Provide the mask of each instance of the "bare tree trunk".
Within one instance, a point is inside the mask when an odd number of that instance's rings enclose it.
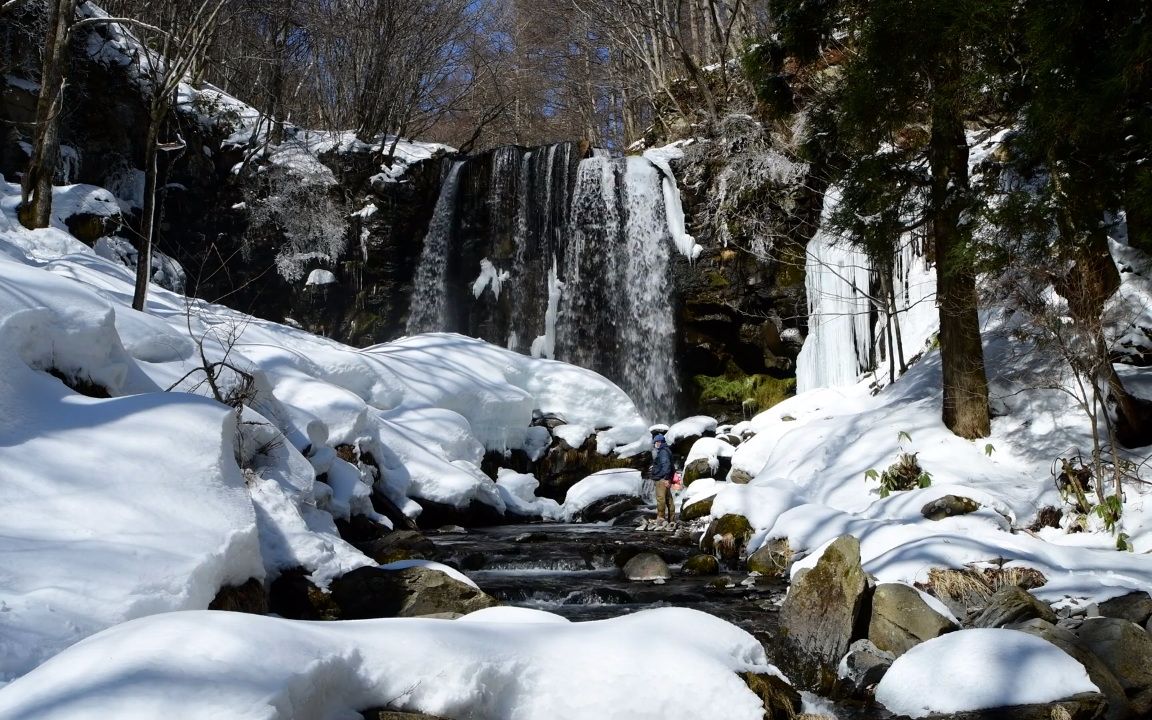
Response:
[[[37,107],[36,125],[29,167],[22,181],[21,205],[18,214],[21,223],[29,229],[44,228],[50,225],[52,201],[52,183],[59,157],[62,103],[69,59],[67,55],[70,29],[75,17],[75,0],[54,0],[51,6],[49,33],[46,39]]]
[[[930,211],[937,268],[937,292],[940,322],[939,337],[943,379],[943,422],[957,436],[970,439],[985,437],[990,433],[988,390],[980,332],[975,277],[968,245],[959,226],[960,216],[965,206],[969,189],[968,168],[968,148],[961,120],[951,108],[935,107],[933,111],[929,150],[931,173]]]
[[[156,212],[158,171],[159,133],[163,117],[154,115],[150,120],[145,149],[145,168],[144,205],[142,213],[134,293],[132,307],[140,312],[144,310],[151,274],[152,247],[154,234],[154,223]]]

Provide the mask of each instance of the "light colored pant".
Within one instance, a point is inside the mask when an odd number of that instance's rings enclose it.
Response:
[[[655,483],[655,490],[657,514],[657,519],[665,519],[672,522],[675,518],[675,506],[669,480],[657,480]]]

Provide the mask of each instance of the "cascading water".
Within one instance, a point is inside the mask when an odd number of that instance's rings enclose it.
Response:
[[[566,361],[596,370],[618,383],[649,418],[672,418],[679,389],[674,354],[676,339],[672,305],[671,256],[674,249],[666,200],[675,187],[670,171],[643,157],[612,159],[604,152],[580,161],[573,142],[530,149],[507,147],[492,151],[489,165],[454,163],[441,189],[416,272],[408,332],[463,331],[517,351]],[[690,241],[679,222],[678,233]]]
[[[675,329],[671,299],[670,252],[671,244],[663,198],[662,174],[644,158],[611,159],[599,156],[581,161],[573,202],[571,233],[565,253],[566,287],[558,333],[558,358],[596,370],[617,381],[649,418],[670,416],[679,390],[674,356]]]
[[[465,163],[458,161],[453,164],[442,186],[425,239],[414,281],[409,317],[406,330],[409,335],[447,329],[447,293],[446,283],[447,261],[455,223],[460,171]]]

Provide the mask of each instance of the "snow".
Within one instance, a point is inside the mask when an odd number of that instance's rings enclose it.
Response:
[[[645,484],[640,471],[628,469],[608,469],[592,474],[579,481],[567,490],[562,508],[563,518],[569,521],[598,500],[613,496],[620,495],[644,498],[651,493],[646,491]]]
[[[479,586],[463,573],[447,565],[437,562],[421,559],[406,559],[384,564],[379,566],[381,570],[394,571],[417,567],[434,570],[441,572],[458,581],[479,590]]]
[[[510,278],[510,272],[498,270],[488,258],[483,258],[480,263],[480,273],[472,285],[473,297],[479,299],[486,289],[491,288],[494,297],[499,300],[502,284]]]
[[[955,713],[1008,706],[1054,702],[1082,692],[1099,692],[1080,663],[1046,640],[1019,631],[1003,629],[969,629],[946,634],[917,645],[896,660],[876,688],[876,699],[893,713],[918,718],[934,713]]]
[[[683,152],[676,144],[644,151],[643,157],[659,169],[662,175],[662,188],[669,232],[677,249],[690,260],[695,260],[703,249],[687,231],[683,207],[675,176],[670,167],[670,161],[683,157]]]
[[[449,717],[501,720],[661,717],[670,720],[758,720],[764,712],[760,700],[744,684],[736,672],[779,673],[766,660],[761,644],[745,631],[706,614],[686,609],[658,608],[608,620],[580,623],[551,620],[543,612],[496,608],[460,620],[398,619],[319,623],[233,613],[195,612],[167,613],[122,624],[74,646],[0,692],[0,717],[142,720],[163,717],[264,720],[306,717],[324,720],[353,717],[358,710],[382,706]],[[666,684],[651,682],[654,658],[692,680],[692,692],[669,692]]]
[[[684,468],[688,467],[697,460],[707,460],[709,467],[713,473],[719,468],[719,458],[725,458],[730,457],[734,454],[735,448],[725,441],[717,438],[702,437],[693,444],[684,462]]]
[[[313,269],[307,277],[305,284],[306,286],[319,285],[326,285],[333,284],[337,282],[336,276],[330,271],[322,269]]]
[[[668,444],[672,445],[681,439],[701,436],[715,432],[718,422],[713,418],[706,416],[693,416],[681,420],[670,426],[664,434]]]
[[[255,579],[269,582],[287,569],[300,568],[321,588],[351,569],[376,564],[339,537],[334,521],[359,515],[388,524],[372,507],[371,492],[382,492],[412,518],[420,513],[415,497],[463,507],[472,502],[544,517],[559,516],[558,503],[534,497],[535,478],[506,475],[494,483],[478,467],[487,450],[543,452],[551,441],[546,428],[531,426],[534,410],[561,415],[586,436],[601,428],[598,446],[635,443],[648,437],[635,406],[619,388],[598,374],[551,360],[535,359],[454,334],[425,335],[360,350],[151,286],[147,314],[130,310],[134,273],[76,241],[60,224],[28,232],[14,218],[19,186],[0,182],[0,464],[6,474],[0,486],[0,684],[23,675],[73,643],[129,620],[156,613],[206,608],[222,587]],[[223,396],[241,392],[248,399],[241,412],[211,400],[201,350],[211,364],[227,359],[215,380]],[[46,371],[104,388],[110,399],[86,398]],[[77,198],[102,198],[98,188],[71,186],[56,189],[63,208]],[[332,448],[349,445],[357,459],[342,461]],[[110,194],[99,203],[116,209]]]
[[[560,302],[563,296],[564,284],[558,277],[556,256],[553,257],[548,280],[548,300],[545,315],[545,334],[534,339],[531,345],[530,353],[533,357],[555,359],[556,329]]]
[[[527,516],[539,515],[545,519],[559,519],[562,515],[560,505],[553,499],[536,497],[535,492],[540,482],[531,474],[518,473],[508,468],[500,468],[496,482],[497,488],[508,510],[514,513]]]

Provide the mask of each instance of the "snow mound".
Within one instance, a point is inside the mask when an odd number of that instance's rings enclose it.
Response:
[[[718,423],[715,419],[707,416],[693,416],[679,421],[670,426],[664,434],[669,446],[684,438],[703,435],[715,432]]]
[[[950,633],[917,645],[896,660],[876,688],[876,699],[893,713],[918,718],[934,713],[955,713],[1010,706],[1054,702],[1082,692],[1099,692],[1080,663],[1049,642],[1019,631],[1003,629],[971,629]]]
[[[299,718],[338,720],[367,708],[385,706],[449,717],[503,720],[661,717],[667,720],[758,720],[764,712],[759,698],[746,687],[736,672],[779,673],[767,661],[761,645],[747,632],[701,612],[665,607],[609,620],[582,623],[540,622],[540,616],[498,607],[467,621],[399,619],[328,623],[301,622],[252,615],[201,611],[163,614],[120,625],[72,647],[0,692],[0,717],[149,720],[159,717],[264,720]],[[669,693],[665,684],[651,682],[653,658],[694,680],[684,691]]]
[[[575,483],[566,493],[564,503],[561,509],[563,518],[570,521],[586,508],[599,500],[616,495],[623,495],[643,498],[648,494],[640,472],[636,470],[624,469],[610,469],[595,473]]]

